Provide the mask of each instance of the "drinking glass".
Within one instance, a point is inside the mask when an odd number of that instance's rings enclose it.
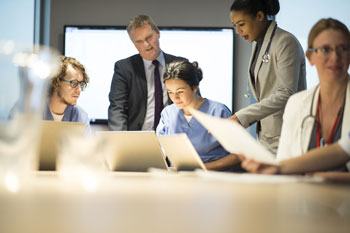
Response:
[[[37,163],[38,144],[40,132],[40,124],[43,114],[43,110],[47,95],[49,78],[56,74],[58,70],[58,53],[54,50],[47,47],[40,46],[34,46],[28,50],[20,50],[13,41],[0,41],[0,184],[5,181],[5,186],[14,191],[18,190],[21,178],[27,177],[35,167]]]

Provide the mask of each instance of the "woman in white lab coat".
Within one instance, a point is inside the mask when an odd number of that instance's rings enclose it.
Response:
[[[318,21],[311,30],[308,40],[308,48],[306,55],[311,65],[316,67],[319,78],[319,85],[309,90],[304,91],[294,95],[288,101],[283,118],[283,125],[280,143],[276,159],[281,160],[298,156],[314,148],[331,144],[337,141],[350,130],[350,79],[347,71],[349,67],[350,59],[350,32],[344,24],[334,19],[329,18]],[[345,166],[341,166],[337,170],[347,171]]]
[[[350,159],[350,80],[347,71],[349,67],[350,59],[350,33],[346,26],[339,21],[329,18],[318,21],[311,30],[308,40],[308,50],[306,54],[311,64],[316,66],[320,82],[318,86],[306,91],[301,92],[292,96],[288,101],[283,118],[284,119],[280,144],[278,151],[277,158],[280,161],[278,166],[264,164],[248,159],[240,155],[242,161],[242,167],[248,171],[253,173],[276,174],[291,174],[322,171],[346,171],[346,164]],[[346,172],[323,172],[317,174],[329,179],[350,182],[350,173]]]

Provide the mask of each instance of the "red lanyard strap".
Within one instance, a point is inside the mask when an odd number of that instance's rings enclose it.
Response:
[[[320,127],[321,129],[319,113],[320,100],[320,96],[318,100],[317,111],[317,119],[316,136],[316,147],[320,147],[321,136],[321,132]],[[331,132],[329,136],[326,144],[330,144],[332,141],[334,136],[335,130],[336,130],[339,119],[339,114],[340,116],[341,108],[340,111],[338,113],[332,128]]]

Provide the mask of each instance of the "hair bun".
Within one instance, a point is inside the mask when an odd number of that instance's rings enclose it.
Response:
[[[274,16],[278,14],[276,13],[278,13],[280,9],[280,5],[278,0],[265,0],[264,3],[265,1],[266,10],[266,14],[269,15]]]
[[[203,78],[203,74],[201,68],[199,68],[198,63],[197,61],[194,61],[191,63],[195,69],[197,75],[198,81],[199,83]]]

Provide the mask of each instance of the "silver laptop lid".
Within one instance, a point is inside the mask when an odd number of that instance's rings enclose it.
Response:
[[[177,171],[192,171],[196,169],[200,169],[207,170],[204,164],[186,134],[176,134],[174,135],[158,136],[159,141],[161,145],[165,152],[165,155],[169,157],[170,162],[173,164]]]
[[[111,155],[107,155],[106,159],[109,167],[113,171],[131,171],[146,172],[149,168],[153,168],[168,169],[167,165],[158,140],[156,135],[154,131],[100,131],[96,133],[102,135],[107,138],[108,144],[112,146],[114,151]]]

